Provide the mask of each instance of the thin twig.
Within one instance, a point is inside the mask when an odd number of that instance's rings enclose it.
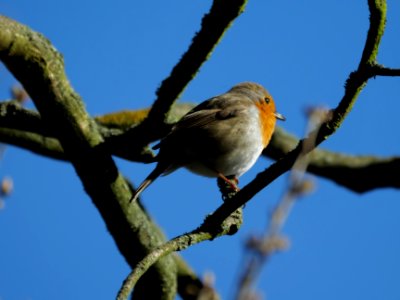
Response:
[[[376,65],[374,66],[373,67],[373,74],[376,76],[400,76],[400,69],[398,68],[390,68],[380,65]]]

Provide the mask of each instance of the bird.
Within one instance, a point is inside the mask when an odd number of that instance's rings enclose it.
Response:
[[[154,169],[138,187],[131,198],[130,202],[136,201],[142,192],[161,175],[165,176],[180,168],[185,168],[196,174],[208,177],[220,178],[227,182],[234,190],[240,190],[237,186],[238,178],[246,172],[253,166],[263,150],[269,143],[275,128],[276,119],[285,120],[284,116],[276,111],[275,103],[271,95],[262,85],[252,82],[243,82],[235,85],[225,93],[211,98],[201,103],[192,109],[175,124],[170,131],[153,149],[159,149],[156,159],[157,164]],[[235,183],[227,178],[234,178]]]

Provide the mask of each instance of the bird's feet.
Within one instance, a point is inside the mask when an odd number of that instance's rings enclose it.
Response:
[[[222,179],[225,183],[229,185],[229,186],[234,192],[238,192],[240,189],[237,184],[239,183],[238,178],[234,175],[226,177],[226,176],[221,173],[218,173],[218,178]]]
[[[218,174],[218,181],[217,179],[218,186],[222,195],[223,202],[224,201],[228,200],[233,197],[234,197],[239,190],[239,187],[237,186],[238,182],[238,180],[236,176],[227,176],[227,177],[222,174]]]

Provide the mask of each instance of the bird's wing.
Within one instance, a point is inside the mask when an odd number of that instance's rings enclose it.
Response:
[[[173,131],[184,129],[194,128],[195,127],[197,128],[202,127],[216,121],[216,115],[220,114],[221,109],[217,108],[219,109],[206,109],[202,110],[194,111],[185,115],[173,128]]]
[[[237,106],[237,105],[233,108],[229,105],[225,101],[221,103],[223,105],[211,105],[210,99],[196,107],[190,111],[173,127],[172,131],[183,129],[196,128],[200,128],[208,125],[214,122],[218,122],[220,121],[237,117],[239,114],[245,110],[245,106]]]
[[[190,111],[184,116],[175,124],[170,132],[164,139],[168,139],[172,135],[174,136],[183,132],[189,129],[199,129],[211,124],[215,122],[219,122],[237,117],[240,114],[245,111],[245,107],[236,105],[234,108],[226,101],[224,99],[220,99],[221,101],[214,102],[215,97],[200,104],[194,108]],[[154,149],[159,149],[163,141],[163,140],[152,148]]]

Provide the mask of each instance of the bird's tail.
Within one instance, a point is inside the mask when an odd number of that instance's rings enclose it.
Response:
[[[130,203],[136,201],[142,192],[156,179],[163,173],[164,173],[165,168],[164,168],[157,166],[147,177],[139,186],[133,194],[132,198],[130,199]]]

